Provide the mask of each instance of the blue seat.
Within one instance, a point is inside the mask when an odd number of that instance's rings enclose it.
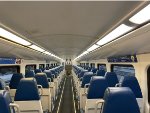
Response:
[[[116,84],[119,83],[117,76],[115,72],[108,72],[105,74],[105,78],[108,83],[109,87],[115,87]]]
[[[10,89],[17,89],[18,85],[20,81],[23,77],[24,76],[20,73],[15,73],[14,75],[13,73],[12,79],[11,77],[10,84],[9,85]]]
[[[128,87],[132,90],[136,97],[137,98],[143,98],[140,86],[138,82],[138,81],[135,76],[125,76],[122,81],[121,86],[122,87]]]
[[[53,82],[54,80],[53,81],[54,77],[54,73],[53,75],[49,70],[45,70],[44,73],[46,73],[48,79],[49,78],[52,80],[50,81],[48,82]]]
[[[30,70],[26,72],[25,75],[26,78],[33,77],[35,76],[35,72],[32,70]]]
[[[35,79],[36,79],[38,85],[40,85],[44,88],[49,88],[48,80],[46,74],[44,73],[38,73],[35,75]]]
[[[97,68],[92,68],[92,71],[95,75],[97,71]]]
[[[0,90],[4,90],[6,85],[4,81],[5,80],[0,79]]]
[[[4,91],[0,91],[0,113],[12,113],[10,109],[9,105],[12,101],[11,102],[11,98],[8,92],[3,90]],[[13,113],[15,113],[14,110],[13,111],[12,109]]]
[[[21,80],[18,86],[15,96],[14,100],[17,101],[23,101],[36,100],[40,100],[40,98],[39,94],[36,80],[33,78],[25,78],[21,79]]]
[[[35,74],[37,73],[41,73],[43,71],[40,69],[36,69],[34,70]]]
[[[82,70],[78,76],[78,78],[82,78],[83,77],[85,72],[89,72],[86,70]]]
[[[105,70],[101,70],[103,69],[99,70],[98,70],[96,74],[98,76],[105,76],[105,72],[106,74]]]
[[[94,76],[91,78],[90,85],[88,91],[87,97],[88,99],[92,99],[103,98],[104,94],[105,91],[108,86],[108,84],[105,78],[103,77],[98,76]]]
[[[114,87],[112,88],[107,88],[105,92],[104,99],[105,103],[104,101],[103,109],[102,113],[140,113],[140,111],[137,103],[136,98],[132,91],[130,91],[132,90],[126,87],[121,88],[119,87]]]
[[[93,73],[94,72],[86,72],[83,77],[82,81],[81,88],[84,88],[85,84],[88,84],[90,81],[92,76],[94,76]]]

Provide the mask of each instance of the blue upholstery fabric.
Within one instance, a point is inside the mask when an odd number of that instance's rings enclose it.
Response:
[[[26,78],[33,77],[35,76],[35,72],[32,70],[30,70],[26,72],[25,75]]]
[[[21,79],[21,80],[16,91],[15,97],[14,100],[17,101],[25,101],[36,100],[40,100],[40,98],[39,94],[36,80],[33,78],[25,78]]]
[[[15,75],[14,73],[12,77],[9,85],[10,89],[17,89],[18,85],[20,81],[23,77],[24,76],[20,73],[15,73]]]
[[[85,84],[88,84],[90,81],[92,76],[94,75],[93,72],[85,72],[85,73],[82,80],[81,88],[84,88]]]
[[[82,70],[79,75],[78,78],[79,78],[83,77],[85,72],[89,72],[86,70]]]
[[[34,70],[35,74],[37,73],[41,73],[43,71],[40,69],[36,69]]]
[[[48,79],[49,78],[50,78],[52,83],[54,81],[53,78],[54,80],[54,76],[49,70],[45,70],[44,73],[46,73]],[[49,80],[49,82],[50,82],[50,81]]]
[[[38,73],[35,75],[35,79],[36,79],[38,85],[40,85],[44,88],[49,88],[49,85],[46,74],[44,73]]]
[[[143,97],[142,94],[140,86],[135,76],[125,76],[121,84],[121,87],[127,87],[131,88],[137,99],[138,98],[142,98]]]
[[[96,74],[98,76],[105,76],[105,72],[106,74],[105,70],[98,70]]]
[[[6,85],[4,81],[5,80],[0,79],[0,90],[4,90],[4,89]]]
[[[103,111],[102,113],[140,113],[140,112],[135,96],[131,90],[130,88],[124,87],[120,88],[122,87],[112,87],[114,88],[110,87],[112,88],[107,88],[106,92],[105,90],[104,100],[105,100],[104,104]]]
[[[0,113],[11,113],[11,111],[9,105],[12,101],[11,102],[11,98],[8,92],[3,90],[4,91],[0,91]]]
[[[94,76],[91,78],[90,85],[88,91],[87,98],[90,99],[103,98],[104,94],[105,91],[108,86],[108,84],[105,78],[103,77],[98,76]]]
[[[92,68],[92,72],[95,74],[97,72],[97,68]]]
[[[115,87],[116,84],[119,83],[117,76],[115,72],[108,72],[105,74],[105,78],[108,83],[109,87]]]

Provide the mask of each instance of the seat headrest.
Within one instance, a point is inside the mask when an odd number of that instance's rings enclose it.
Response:
[[[54,76],[51,72],[52,71],[49,71],[45,70],[44,73],[48,76],[46,77],[51,79],[51,82],[53,82]]]
[[[6,85],[4,80],[0,79],[0,90],[4,90]]]
[[[143,97],[142,94],[140,86],[138,82],[138,81],[135,76],[124,76],[124,79],[122,80],[121,87],[127,87],[131,88],[131,89],[135,95],[137,99],[138,98],[142,98]]]
[[[12,101],[11,102],[11,98],[8,92],[3,90],[4,91],[0,91],[0,113],[11,113],[11,111],[9,105]]]
[[[21,79],[21,80],[16,91],[15,97],[14,100],[17,101],[25,101],[36,100],[40,100],[40,98],[39,94],[36,80],[33,78],[25,78]]]
[[[96,74],[98,76],[105,76],[105,72],[106,74],[105,70],[101,70],[103,69],[99,70],[98,70]]]
[[[79,75],[78,78],[79,78],[83,77],[85,72],[89,72],[86,70],[82,70]]]
[[[40,69],[36,69],[34,70],[35,74],[37,73],[41,73],[43,71]]]
[[[135,95],[133,93],[130,88],[124,87],[109,87],[111,88],[107,88],[105,92],[104,99],[105,103],[104,101],[103,112],[101,113],[140,113],[139,107],[137,103]]]
[[[92,71],[94,73],[98,72],[97,71],[97,68],[93,68]]]
[[[115,87],[116,84],[119,83],[117,76],[115,72],[108,72],[105,74],[105,78],[108,83],[109,87]]]
[[[49,88],[49,83],[48,82],[47,75],[44,73],[37,73],[35,76],[35,78],[37,82],[38,85],[42,85],[43,88]]]
[[[18,85],[20,81],[23,77],[24,76],[20,73],[15,73],[14,75],[13,73],[11,80],[10,79],[10,84],[9,85],[10,89],[17,89]]]
[[[104,94],[105,91],[108,86],[108,84],[105,78],[100,76],[94,76],[91,78],[90,85],[88,91],[87,98],[90,99],[103,98]]]
[[[35,76],[35,72],[32,70],[28,70],[30,71],[26,71],[25,76],[26,78],[33,77]]]
[[[81,86],[83,89],[86,83],[87,85],[90,81],[92,76],[94,76],[93,72],[85,72],[84,76],[83,77]]]

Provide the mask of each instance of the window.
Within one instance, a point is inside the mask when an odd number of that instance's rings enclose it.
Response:
[[[97,64],[98,70],[103,69],[101,70],[105,70],[105,73],[107,71],[106,64]]]
[[[95,63],[91,63],[90,66],[90,67],[95,68]]]
[[[89,63],[86,63],[86,66],[89,67]]]
[[[135,70],[133,66],[131,65],[124,65],[115,64],[111,65],[111,71],[116,73],[119,81],[121,78],[122,77],[127,75],[134,76],[135,76]]]
[[[39,64],[39,69],[45,68],[45,64]]]
[[[16,73],[20,73],[20,66],[0,66],[0,78],[2,79],[7,83],[9,83],[13,74]]]
[[[148,101],[150,105],[150,66],[147,71],[147,81],[148,93]]]
[[[51,65],[47,64],[46,63],[46,67],[49,67]]]
[[[34,64],[30,65],[26,65],[25,70],[26,71],[35,70],[36,69],[36,65]]]

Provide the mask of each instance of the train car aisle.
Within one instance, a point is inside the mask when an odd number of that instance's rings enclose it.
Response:
[[[63,88],[62,86],[61,90],[58,100],[60,101],[56,103],[57,108],[52,112],[55,113],[77,113],[75,112],[73,95],[72,86],[73,88],[72,83],[72,76],[67,76],[66,74],[66,78],[65,76],[63,83]]]

